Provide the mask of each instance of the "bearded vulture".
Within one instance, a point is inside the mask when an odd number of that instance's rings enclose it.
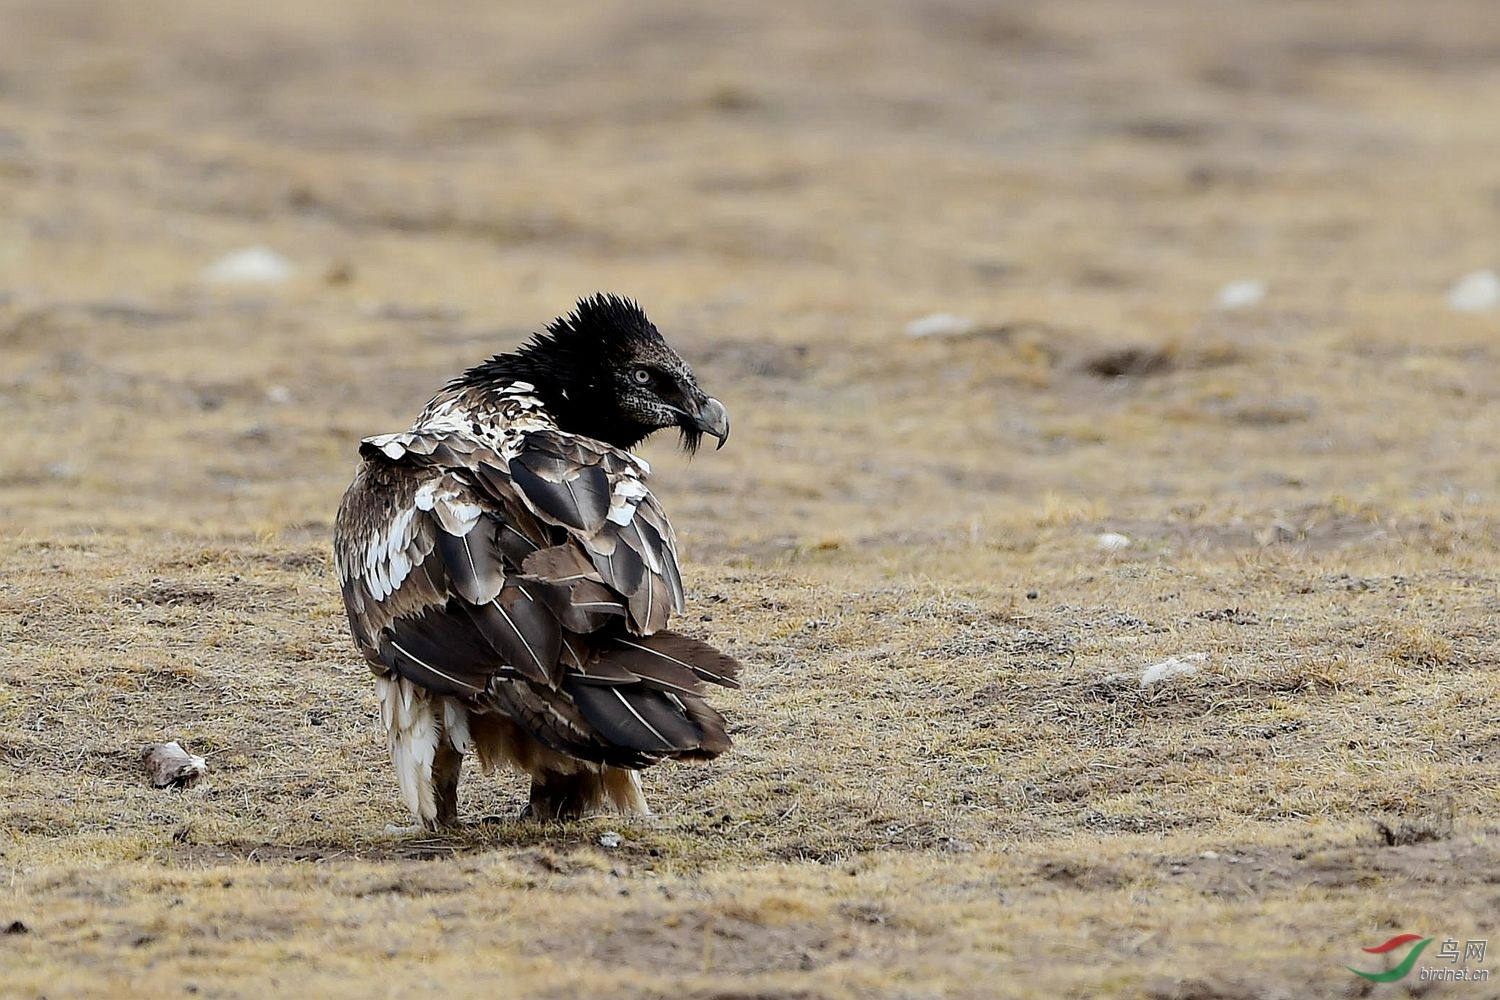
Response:
[[[343,498],[335,523],[335,562],[353,640],[371,666],[401,797],[425,829],[455,824],[461,760],[472,750],[486,772],[505,763],[532,777],[527,815],[561,820],[603,809],[648,814],[638,771],[664,758],[706,760],[730,748],[724,720],[703,698],[704,681],[736,688],[737,663],[708,644],[665,629],[670,615],[684,606],[674,532],[647,484],[648,464],[628,450],[658,429],[677,428],[690,455],[707,432],[722,446],[730,434],[726,409],[700,389],[692,372],[633,301],[596,294],[515,351],[482,362],[455,378],[428,403],[409,430],[364,439],[361,466]]]

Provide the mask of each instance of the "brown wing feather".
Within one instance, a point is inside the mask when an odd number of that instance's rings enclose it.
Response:
[[[583,759],[637,768],[663,756],[709,757],[729,748],[723,720],[700,696],[704,680],[733,686],[738,664],[704,644],[663,630],[671,613],[682,606],[682,585],[671,528],[632,458],[599,443],[550,430],[526,434],[517,459],[506,465],[495,449],[452,433],[412,432],[373,439],[362,448],[366,461],[342,504],[336,526],[336,561],[355,640],[377,671],[393,671],[435,692],[463,699],[480,710],[502,711],[548,747]]]
[[[617,592],[628,609],[627,623],[637,634],[648,635],[665,627],[671,612],[683,610],[683,590],[672,531],[658,504],[646,488],[632,460],[606,445],[558,432],[544,431],[527,435],[523,450],[509,466],[511,495],[519,495],[538,519],[566,528],[570,545],[578,548],[592,561],[600,581]],[[629,500],[614,500],[623,490],[631,492]],[[495,485],[486,479],[486,489]]]

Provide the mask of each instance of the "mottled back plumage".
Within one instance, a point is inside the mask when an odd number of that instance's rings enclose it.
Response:
[[[360,447],[363,462],[339,509],[335,531],[336,564],[354,641],[374,670],[403,798],[425,826],[455,822],[459,764],[470,750],[488,767],[507,762],[533,775],[531,810],[544,817],[569,816],[604,807],[646,812],[635,771],[664,758],[707,759],[729,748],[724,720],[703,698],[705,682],[735,687],[738,664],[709,645],[665,629],[684,599],[674,532],[646,483],[649,467],[627,449],[657,429],[677,427],[688,451],[708,432],[725,441],[729,425],[723,406],[700,391],[690,370],[633,302],[596,295],[513,353],[499,355],[460,374],[431,400],[408,431],[367,438]]]

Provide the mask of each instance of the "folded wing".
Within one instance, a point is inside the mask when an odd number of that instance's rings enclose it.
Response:
[[[409,432],[369,440],[363,450],[366,461],[338,512],[336,561],[348,613],[357,641],[377,670],[392,672],[437,693],[461,699],[476,708],[504,712],[544,744],[574,757],[638,768],[662,757],[713,757],[730,746],[723,718],[703,700],[704,682],[736,687],[737,663],[706,644],[664,630],[671,613],[683,607],[674,533],[644,481],[645,465],[626,453],[549,428],[522,434],[512,448],[486,447],[461,434]]]

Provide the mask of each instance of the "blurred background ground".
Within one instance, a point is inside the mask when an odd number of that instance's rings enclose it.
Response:
[[[1494,459],[1500,317],[1474,273],[1500,267],[1500,20],[1489,3],[829,3],[813,5],[366,3],[2,3],[0,7],[0,575],[1,968],[14,995],[425,995],[742,997],[1366,996],[1364,948],[1400,933],[1487,939],[1498,926],[1500,479]],[[402,428],[449,374],[525,336],[594,289],[636,296],[734,415],[732,446],[685,464],[664,442],[646,450],[684,546],[691,605],[683,626],[744,658],[750,683],[726,700],[738,748],[708,768],[658,768],[646,781],[658,818],[549,827],[505,821],[426,841],[381,838],[403,816],[328,565],[331,519],[363,435]],[[176,738],[213,767],[208,784],[182,794],[145,788],[137,751]],[[513,815],[525,795],[520,779],[469,777],[466,815]],[[272,253],[270,282],[215,281],[214,262],[256,246]],[[1495,984],[1430,984],[1412,978],[1383,992],[1500,997]],[[1185,672],[1143,687],[1143,672],[1175,656]]]

